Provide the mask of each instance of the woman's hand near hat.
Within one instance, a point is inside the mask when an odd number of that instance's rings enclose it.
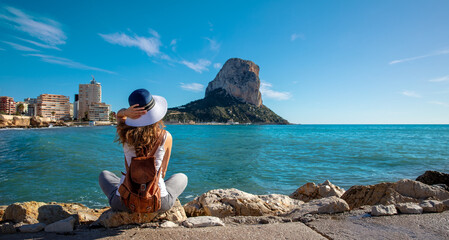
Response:
[[[118,111],[117,115],[117,119],[124,120],[128,117],[132,119],[136,119],[147,113],[147,112],[143,107],[139,107],[138,108],[139,104],[136,104],[131,106],[127,109],[124,108]]]

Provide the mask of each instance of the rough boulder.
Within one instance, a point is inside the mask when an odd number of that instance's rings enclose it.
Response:
[[[91,209],[79,203],[49,203],[30,201],[31,202],[16,203],[9,205],[5,210],[2,220],[5,221],[11,221],[17,223],[21,222],[31,224],[39,223],[39,222],[47,224],[53,223],[67,218],[72,216],[76,219],[78,223],[87,223],[95,221],[105,209]]]
[[[340,197],[344,194],[345,190],[333,184],[328,180],[327,180],[321,184],[317,185],[313,182],[307,183],[302,186],[290,195],[290,197],[296,199],[301,200],[307,202],[311,200],[316,199],[324,198],[333,196]]]
[[[122,212],[110,210],[104,212],[94,224],[95,225],[100,225],[108,228],[122,226],[120,225],[135,224],[141,224],[146,223],[166,220],[174,222],[181,222],[187,219],[186,214],[179,200],[177,199],[173,207],[169,210],[163,213],[134,213]]]
[[[187,216],[191,217],[198,216],[214,216],[218,217],[237,216],[252,216],[275,215],[285,214],[296,208],[304,202],[296,200],[284,195],[277,194],[265,195],[255,195],[232,188],[233,189],[217,189],[207,192],[196,198],[192,201],[184,205]]]
[[[449,199],[449,192],[443,189],[412,180],[404,179],[394,183],[379,183],[381,184],[363,186],[359,185],[354,186],[345,192],[341,198],[345,200],[349,205],[351,209],[357,208],[366,205],[377,205],[379,204],[386,205],[410,202],[418,203],[424,200],[430,199],[441,200]]]

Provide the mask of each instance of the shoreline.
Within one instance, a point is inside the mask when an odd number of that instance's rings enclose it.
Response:
[[[361,185],[352,187],[346,191],[327,181],[321,184],[309,183],[302,186],[289,196],[277,194],[255,195],[235,189],[212,189],[182,206],[178,200],[168,212],[161,214],[142,214],[112,211],[107,207],[99,209],[91,209],[79,203],[56,203],[22,202],[0,207],[0,239],[44,238],[57,239],[64,235],[71,235],[73,239],[112,238],[127,239],[131,237],[159,239],[211,238],[220,239],[244,239],[256,236],[260,239],[356,239],[364,238],[401,239],[412,237],[422,239],[439,239],[448,238],[447,224],[449,224],[449,192],[436,185],[432,186],[418,181],[404,179],[394,183],[388,182],[365,186]],[[438,176],[448,177],[449,175],[438,172],[428,171],[416,179],[422,181],[427,181]],[[375,200],[379,196],[388,195],[392,190],[403,196],[388,200]],[[421,212],[413,212],[415,208],[404,208],[404,206],[421,208]],[[368,202],[359,202],[363,196]]]

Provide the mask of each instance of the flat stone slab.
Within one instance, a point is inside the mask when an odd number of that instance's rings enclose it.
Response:
[[[224,226],[226,225],[222,222],[220,218],[211,216],[201,216],[197,217],[191,217],[186,220],[182,223],[183,225],[184,226],[189,228],[204,227],[220,226]]]
[[[400,215],[377,217],[371,217],[364,211],[353,211],[348,213],[324,216],[316,216],[316,220],[306,223],[320,233],[332,239],[449,239],[449,211],[441,213],[424,214],[414,215]]]
[[[325,238],[302,223],[297,222],[291,223],[270,224],[258,225],[241,225],[218,227],[194,228],[158,228],[160,229],[145,228],[117,229],[118,228],[91,230],[86,229],[82,230],[76,230],[74,235],[66,236],[54,233],[38,232],[40,233],[21,233],[0,235],[0,239],[16,240],[21,239],[33,239],[31,238],[57,240],[66,238],[73,240],[100,239],[151,239],[156,240],[179,239],[208,239],[219,240],[224,239],[228,240],[255,239],[263,239],[284,240],[288,239],[303,240],[327,240]]]

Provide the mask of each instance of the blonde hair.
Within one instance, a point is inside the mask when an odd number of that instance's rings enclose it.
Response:
[[[134,127],[126,125],[124,122],[120,122],[117,126],[117,133],[115,141],[121,143],[123,146],[126,142],[129,145],[134,147],[137,156],[146,155],[149,153],[151,146],[153,146],[157,140],[158,135],[165,126],[162,120],[161,120],[151,125],[140,127]]]

